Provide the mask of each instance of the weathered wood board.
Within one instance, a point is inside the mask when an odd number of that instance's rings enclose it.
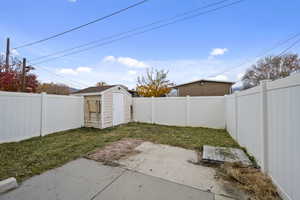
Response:
[[[252,164],[245,152],[240,149],[232,148],[221,147],[217,147],[206,145],[204,145],[203,148],[203,155],[202,159],[203,161],[220,163],[229,162],[233,163],[234,162],[240,162],[248,166]]]

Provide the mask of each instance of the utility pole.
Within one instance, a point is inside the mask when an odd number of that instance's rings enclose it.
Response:
[[[8,71],[9,67],[9,63],[10,49],[10,38],[7,38],[6,49],[6,64],[5,68],[6,66],[6,71]]]
[[[25,85],[26,71],[26,58],[23,58],[23,60],[22,65],[23,63],[22,68],[22,78],[21,91],[24,92],[25,92]]]

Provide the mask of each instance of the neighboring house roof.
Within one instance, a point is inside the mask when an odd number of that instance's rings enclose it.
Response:
[[[101,92],[116,86],[117,85],[109,85],[105,86],[91,87],[90,87],[77,91],[71,94],[75,94],[88,93],[94,93]]]
[[[132,95],[136,97],[137,95],[138,97],[138,92],[135,90],[128,90],[128,92]]]
[[[211,80],[203,79],[198,80],[194,81],[181,84],[174,86],[173,87],[173,88],[177,88],[185,85],[197,83],[204,82],[213,82],[218,83],[231,84],[231,85],[235,84],[235,82],[227,81]]]

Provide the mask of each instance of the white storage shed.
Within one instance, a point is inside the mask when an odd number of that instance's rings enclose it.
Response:
[[[112,85],[108,86],[90,87],[73,93],[73,95],[78,96],[84,96],[84,121],[85,127],[92,127],[101,129],[127,123],[131,121],[132,105],[132,97],[130,93],[126,90],[124,86],[118,85]]]

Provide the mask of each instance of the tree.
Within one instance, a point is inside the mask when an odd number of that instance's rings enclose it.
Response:
[[[102,81],[96,83],[96,87],[106,86],[108,84],[106,82]]]
[[[38,89],[37,87],[37,92],[42,93],[40,92],[45,92],[49,94],[64,95],[68,95],[70,94],[70,90],[69,86],[62,84],[57,84],[50,82],[52,83],[45,83],[39,84]]]
[[[286,77],[295,72],[300,71],[300,60],[297,54],[285,54],[287,55],[275,56],[269,56],[259,60],[256,64],[252,65],[250,69],[247,70],[245,74],[242,78],[243,85],[243,89],[246,89],[259,85],[259,81],[267,79],[274,80]]]
[[[152,70],[147,69],[146,73],[147,74],[143,76],[139,76],[137,80],[137,85],[136,90],[140,96],[147,97],[159,97],[164,96],[170,92],[171,88],[174,84],[172,83],[167,79],[168,71],[160,70],[156,70],[150,69]]]
[[[5,91],[12,91],[16,92],[22,90],[22,63],[18,58],[14,57],[11,58],[11,62],[9,67],[5,65],[5,60],[3,55],[1,55],[0,60],[0,90]],[[26,67],[25,86],[25,92],[36,92],[36,89],[38,85],[37,76],[29,72],[35,68],[31,67]]]

